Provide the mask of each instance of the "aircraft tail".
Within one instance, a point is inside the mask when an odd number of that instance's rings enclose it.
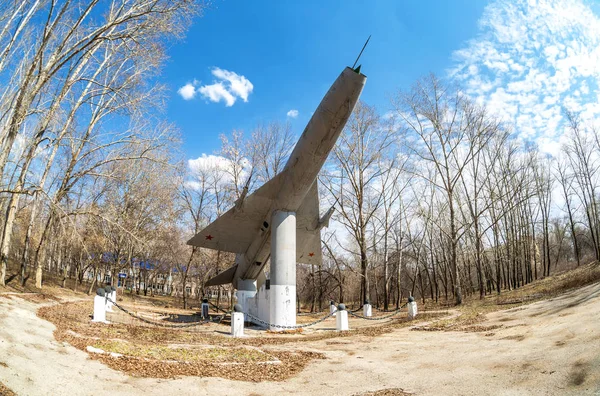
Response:
[[[205,284],[205,286],[214,286],[232,283],[237,267],[237,264],[222,272],[209,280]]]

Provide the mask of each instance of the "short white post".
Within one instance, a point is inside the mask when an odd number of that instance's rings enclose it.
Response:
[[[345,305],[343,304],[339,304],[337,311],[336,320],[336,327],[337,331],[345,331],[349,330],[348,319],[348,313],[345,309]]]
[[[335,305],[334,301],[330,301],[330,313],[334,315],[332,316],[336,316],[336,313],[337,309]]]
[[[410,299],[409,298],[408,309],[408,316],[410,319],[414,319],[416,317],[417,313],[417,305],[416,301],[410,301]]]
[[[92,322],[106,322],[105,293],[104,289],[97,289],[97,294],[94,298],[94,310]]]
[[[208,299],[204,299],[202,304],[201,307],[201,315],[203,319],[208,319],[209,317],[209,308]]]
[[[372,308],[371,304],[367,303],[365,303],[363,307],[363,316],[367,317],[371,317],[372,315]]]
[[[244,337],[244,314],[241,310],[241,306],[237,303],[234,307],[234,311],[231,315],[231,335],[234,337]]]

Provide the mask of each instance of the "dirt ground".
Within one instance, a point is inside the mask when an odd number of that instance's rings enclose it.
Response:
[[[481,326],[490,330],[475,332],[451,331],[422,331],[429,328],[422,321],[409,328],[400,328],[376,337],[357,336],[279,345],[278,350],[303,350],[323,353],[327,359],[313,361],[297,375],[284,381],[253,383],[210,377],[184,377],[173,379],[136,378],[111,369],[96,360],[90,359],[87,353],[55,340],[53,336],[54,325],[38,317],[35,312],[39,307],[53,302],[28,301],[13,295],[0,295],[0,382],[19,395],[95,395],[105,393],[140,395],[235,395],[308,394],[352,395],[388,389],[402,390],[419,395],[570,395],[600,395],[600,282],[551,299],[503,311],[489,313]]]

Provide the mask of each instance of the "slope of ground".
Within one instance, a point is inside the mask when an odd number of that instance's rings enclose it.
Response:
[[[475,303],[452,313],[453,318],[416,323],[411,328],[398,326],[376,334],[360,333],[349,336],[262,345],[258,355],[250,354],[248,360],[275,349],[281,353],[314,353],[325,358],[313,360],[301,370],[284,380],[255,383],[214,377],[210,367],[194,376],[165,379],[133,377],[112,369],[78,349],[53,337],[55,326],[37,316],[38,302],[26,301],[13,295],[0,298],[0,381],[19,395],[37,395],[56,394],[87,395],[111,392],[137,395],[256,394],[324,394],[343,395],[366,394],[409,394],[430,395],[449,394],[472,395],[487,394],[534,395],[600,395],[600,282],[557,295],[554,289],[565,290],[562,286],[548,287],[549,292],[538,289],[548,281],[506,294],[500,299]],[[556,295],[552,298],[524,305],[541,295]],[[557,277],[554,285],[569,284]],[[51,306],[54,302],[43,302],[42,306]]]

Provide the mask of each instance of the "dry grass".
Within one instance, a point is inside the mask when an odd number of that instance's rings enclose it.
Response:
[[[459,312],[458,316],[440,320],[415,330],[434,331],[468,331],[485,332],[501,327],[499,326],[481,326],[480,323],[484,321],[487,313],[508,309],[555,297],[570,290],[582,287],[600,281],[600,264],[592,263],[576,269],[556,274],[545,278],[511,291],[504,291],[499,295],[486,296],[483,300],[476,297],[467,298],[461,306],[453,307]],[[437,305],[428,304],[430,310]],[[436,307],[445,306],[441,304]]]
[[[106,354],[91,354],[92,359],[100,360],[109,366],[136,376],[170,378],[182,375],[205,376],[216,376],[230,379],[250,381],[280,381],[298,373],[312,360],[324,358],[322,354],[303,351],[280,351],[269,348],[268,352],[259,348],[294,343],[299,346],[302,342],[336,338],[343,338],[358,335],[374,337],[416,323],[406,318],[399,318],[374,326],[341,333],[330,331],[307,334],[268,334],[263,337],[236,338],[226,337],[214,332],[180,329],[170,329],[119,323],[106,325],[90,322],[93,302],[72,302],[43,307],[38,310],[38,315],[56,325],[55,338],[59,341],[65,341],[82,350],[90,346],[104,350]],[[428,320],[438,318],[441,314],[424,314],[419,319]],[[110,351],[124,356],[110,356]]]

